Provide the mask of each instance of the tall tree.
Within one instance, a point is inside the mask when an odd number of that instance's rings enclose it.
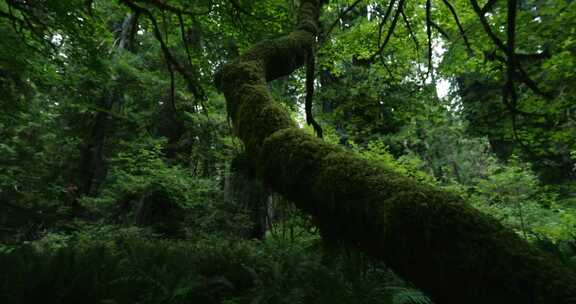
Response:
[[[104,92],[99,105],[101,109],[95,116],[91,127],[89,136],[86,139],[81,153],[80,174],[80,194],[94,196],[99,192],[100,186],[106,176],[106,168],[104,152],[105,140],[113,122],[110,115],[121,101],[123,93],[122,89],[124,80],[121,74],[113,85],[112,90]],[[113,56],[116,56],[123,51],[133,51],[134,38],[138,24],[138,14],[132,13],[125,16],[119,26],[115,29],[117,42],[113,51]]]

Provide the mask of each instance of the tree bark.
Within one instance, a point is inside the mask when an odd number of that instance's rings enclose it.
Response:
[[[120,79],[114,86],[111,91],[105,91],[99,106],[103,109],[97,113],[94,119],[93,124],[81,152],[79,191],[80,195],[96,196],[99,194],[101,186],[107,174],[107,169],[104,150],[107,136],[113,122],[108,112],[113,112],[115,107],[120,103],[122,98],[123,81],[121,76]],[[125,16],[117,32],[117,43],[115,43],[115,51],[133,49],[133,41],[136,30],[138,19],[138,15],[134,13]]]
[[[270,208],[269,200],[271,193],[265,189],[262,185],[251,173],[244,154],[240,154],[233,159],[230,167],[228,176],[226,177],[228,186],[225,192],[230,200],[234,199],[235,203],[247,209],[252,225],[245,235],[249,238],[263,240],[269,227],[268,216]]]
[[[323,234],[351,243],[375,258],[381,259],[397,272],[426,292],[438,303],[576,303],[576,276],[556,259],[543,253],[491,218],[472,208],[458,196],[397,174],[376,163],[365,160],[339,147],[325,143],[299,130],[286,111],[275,103],[267,89],[266,82],[291,73],[305,62],[308,50],[314,43],[318,28],[317,20],[320,10],[319,0],[302,0],[296,30],[278,39],[261,42],[234,61],[224,66],[216,75],[216,83],[225,95],[229,112],[236,133],[244,143],[251,162],[263,182],[296,203],[298,207],[314,215]]]

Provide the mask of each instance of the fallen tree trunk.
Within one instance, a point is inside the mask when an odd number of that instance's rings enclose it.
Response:
[[[429,294],[438,303],[576,303],[576,276],[558,261],[538,250],[493,219],[472,208],[457,196],[399,175],[375,163],[363,159],[339,147],[325,143],[299,130],[284,109],[275,103],[267,88],[266,82],[291,73],[305,62],[308,51],[314,44],[320,7],[319,0],[301,0],[297,29],[284,37],[259,43],[236,60],[224,66],[216,76],[216,84],[224,93],[236,133],[244,143],[249,156],[263,182],[295,202],[298,207],[313,215],[324,234],[352,244],[374,257],[382,260],[401,275]]]

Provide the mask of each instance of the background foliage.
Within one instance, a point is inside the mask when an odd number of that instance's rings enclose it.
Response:
[[[220,65],[235,58],[255,42],[279,36],[293,28],[298,1],[155,1],[0,1],[0,270],[0,302],[180,303],[194,301],[209,303],[430,303],[430,299],[382,265],[345,246],[322,242],[312,220],[255,180],[243,157],[242,145],[235,139],[227,116],[225,101],[212,84],[212,75]],[[337,0],[325,5],[316,55],[314,114],[324,127],[326,141],[345,146],[404,175],[454,191],[477,208],[493,216],[572,267],[576,265],[576,97],[576,2],[563,0],[522,1],[517,9],[516,58],[532,82],[516,79],[517,102],[514,109],[503,101],[508,55],[490,39],[469,1],[432,1],[430,32],[424,1],[359,1]],[[305,71],[270,83],[272,93],[309,132],[304,122]],[[500,39],[506,41],[506,8],[504,1],[480,3],[486,10],[486,22]],[[379,50],[396,13],[399,19],[387,45]],[[447,3],[451,4],[458,16],[459,28]],[[393,15],[383,22],[389,6]]]

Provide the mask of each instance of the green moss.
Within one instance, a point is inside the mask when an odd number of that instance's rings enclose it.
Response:
[[[266,40],[258,43],[245,54],[241,56],[241,61],[261,61],[265,71],[263,74],[266,80],[270,81],[280,77],[288,75],[304,64],[308,51],[313,45],[315,36],[306,31],[295,31],[287,35],[273,40]]]
[[[386,262],[397,271],[431,294],[438,303],[576,303],[576,277],[556,261],[540,252],[494,220],[476,211],[455,195],[415,181],[337,147],[327,144],[297,129],[285,111],[273,101],[266,87],[266,81],[288,74],[303,64],[314,39],[318,9],[318,0],[302,0],[298,30],[281,38],[260,43],[234,62],[228,65],[218,74],[217,81],[226,96],[229,112],[239,137],[244,141],[251,161],[256,164],[257,173],[266,184],[295,202],[302,209],[313,215],[325,236],[345,241]]]
[[[306,31],[315,35],[319,33],[318,17],[320,8],[320,2],[316,0],[310,1],[303,1],[300,6],[298,15],[299,17],[297,28],[298,30],[302,30]]]
[[[234,99],[236,89],[245,84],[258,84],[265,83],[264,74],[264,69],[261,60],[252,60],[248,61],[244,60],[237,60],[222,67],[215,75],[215,85],[228,96]]]
[[[309,193],[304,192],[303,189],[309,187],[309,184],[317,174],[318,166],[323,156],[327,153],[338,149],[296,128],[290,128],[277,131],[265,140],[260,158],[258,171],[265,181],[277,187],[281,187],[291,197],[298,198],[302,200],[310,200]]]
[[[565,294],[566,284],[557,278],[571,275],[506,228],[467,205],[459,197],[426,184],[419,183],[341,149],[328,146],[318,140],[295,129],[287,129],[275,133],[265,141],[260,168],[265,179],[285,195],[295,200],[298,206],[314,215],[325,235],[359,246],[366,252],[381,259],[444,302],[454,302],[450,299],[482,299],[474,303],[489,301],[496,303],[502,300],[517,303],[520,298],[530,303],[529,293],[552,295],[559,292]],[[455,286],[457,295],[440,292],[448,286]],[[558,285],[553,288],[539,282],[547,282]],[[546,271],[533,265],[546,265]],[[543,303],[557,303],[547,298]]]

